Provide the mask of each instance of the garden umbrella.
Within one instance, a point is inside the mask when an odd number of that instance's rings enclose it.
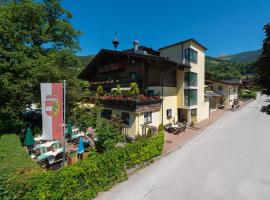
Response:
[[[84,149],[83,140],[81,136],[80,139],[77,152],[78,154],[82,154],[84,151]]]
[[[71,136],[72,134],[72,126],[70,122],[69,122],[67,126],[67,130],[66,134]]]
[[[24,141],[24,145],[27,146],[32,146],[35,142],[34,138],[33,137],[32,132],[30,127],[27,127],[26,132],[25,138]]]

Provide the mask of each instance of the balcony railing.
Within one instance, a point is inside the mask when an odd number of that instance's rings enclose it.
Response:
[[[142,84],[142,80],[140,79],[121,79],[119,80],[115,80],[99,81],[91,81],[90,85],[91,90],[95,90],[99,85],[102,85],[104,90],[110,90],[112,88],[116,88],[119,84],[122,87],[129,87],[131,82],[136,82],[140,88]]]
[[[152,97],[145,96],[139,95],[141,96],[134,97],[114,96],[105,96],[98,98],[96,96],[94,100],[92,97],[91,101],[95,100],[95,103],[98,99],[102,105],[106,107],[124,110],[137,112],[150,111],[156,111],[160,110],[162,99],[158,96],[150,96]]]

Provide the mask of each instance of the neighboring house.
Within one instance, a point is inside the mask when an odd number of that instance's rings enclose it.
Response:
[[[239,87],[241,84],[241,79],[232,79],[220,80],[216,77],[210,74],[206,74],[205,83],[207,86],[207,90],[205,94],[207,97],[207,93],[210,91],[214,92],[217,95],[210,97],[209,98],[210,104],[210,108],[215,108],[220,106],[224,106],[226,108],[231,108],[234,104],[238,102],[239,98],[239,93],[238,95]]]
[[[179,43],[162,48],[158,51],[139,45],[137,41],[134,42],[134,48],[123,51],[101,50],[86,67],[78,77],[82,79],[87,80],[91,83],[91,89],[94,90],[100,85],[102,85],[106,93],[116,89],[118,84],[121,86],[122,94],[126,94],[129,89],[130,83],[135,82],[139,85],[141,95],[134,100],[130,97],[118,97],[108,96],[102,97],[100,101],[104,107],[101,113],[102,117],[110,119],[113,114],[121,117],[124,124],[123,132],[134,138],[138,134],[145,134],[148,129],[157,129],[159,124],[164,124],[180,121],[184,121],[196,123],[209,117],[209,102],[204,100],[204,84],[205,52],[206,48],[194,40],[190,39]]]

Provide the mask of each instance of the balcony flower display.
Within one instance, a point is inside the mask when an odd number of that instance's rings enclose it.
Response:
[[[105,106],[113,108],[118,108],[126,110],[135,110],[139,107],[141,106],[160,105],[162,100],[160,97],[161,96],[149,96],[139,95],[137,96],[100,96],[99,99],[100,103],[104,105]]]

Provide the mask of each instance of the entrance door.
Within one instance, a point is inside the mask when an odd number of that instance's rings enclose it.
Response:
[[[178,108],[178,122],[181,122],[186,121],[185,110],[185,109]]]

